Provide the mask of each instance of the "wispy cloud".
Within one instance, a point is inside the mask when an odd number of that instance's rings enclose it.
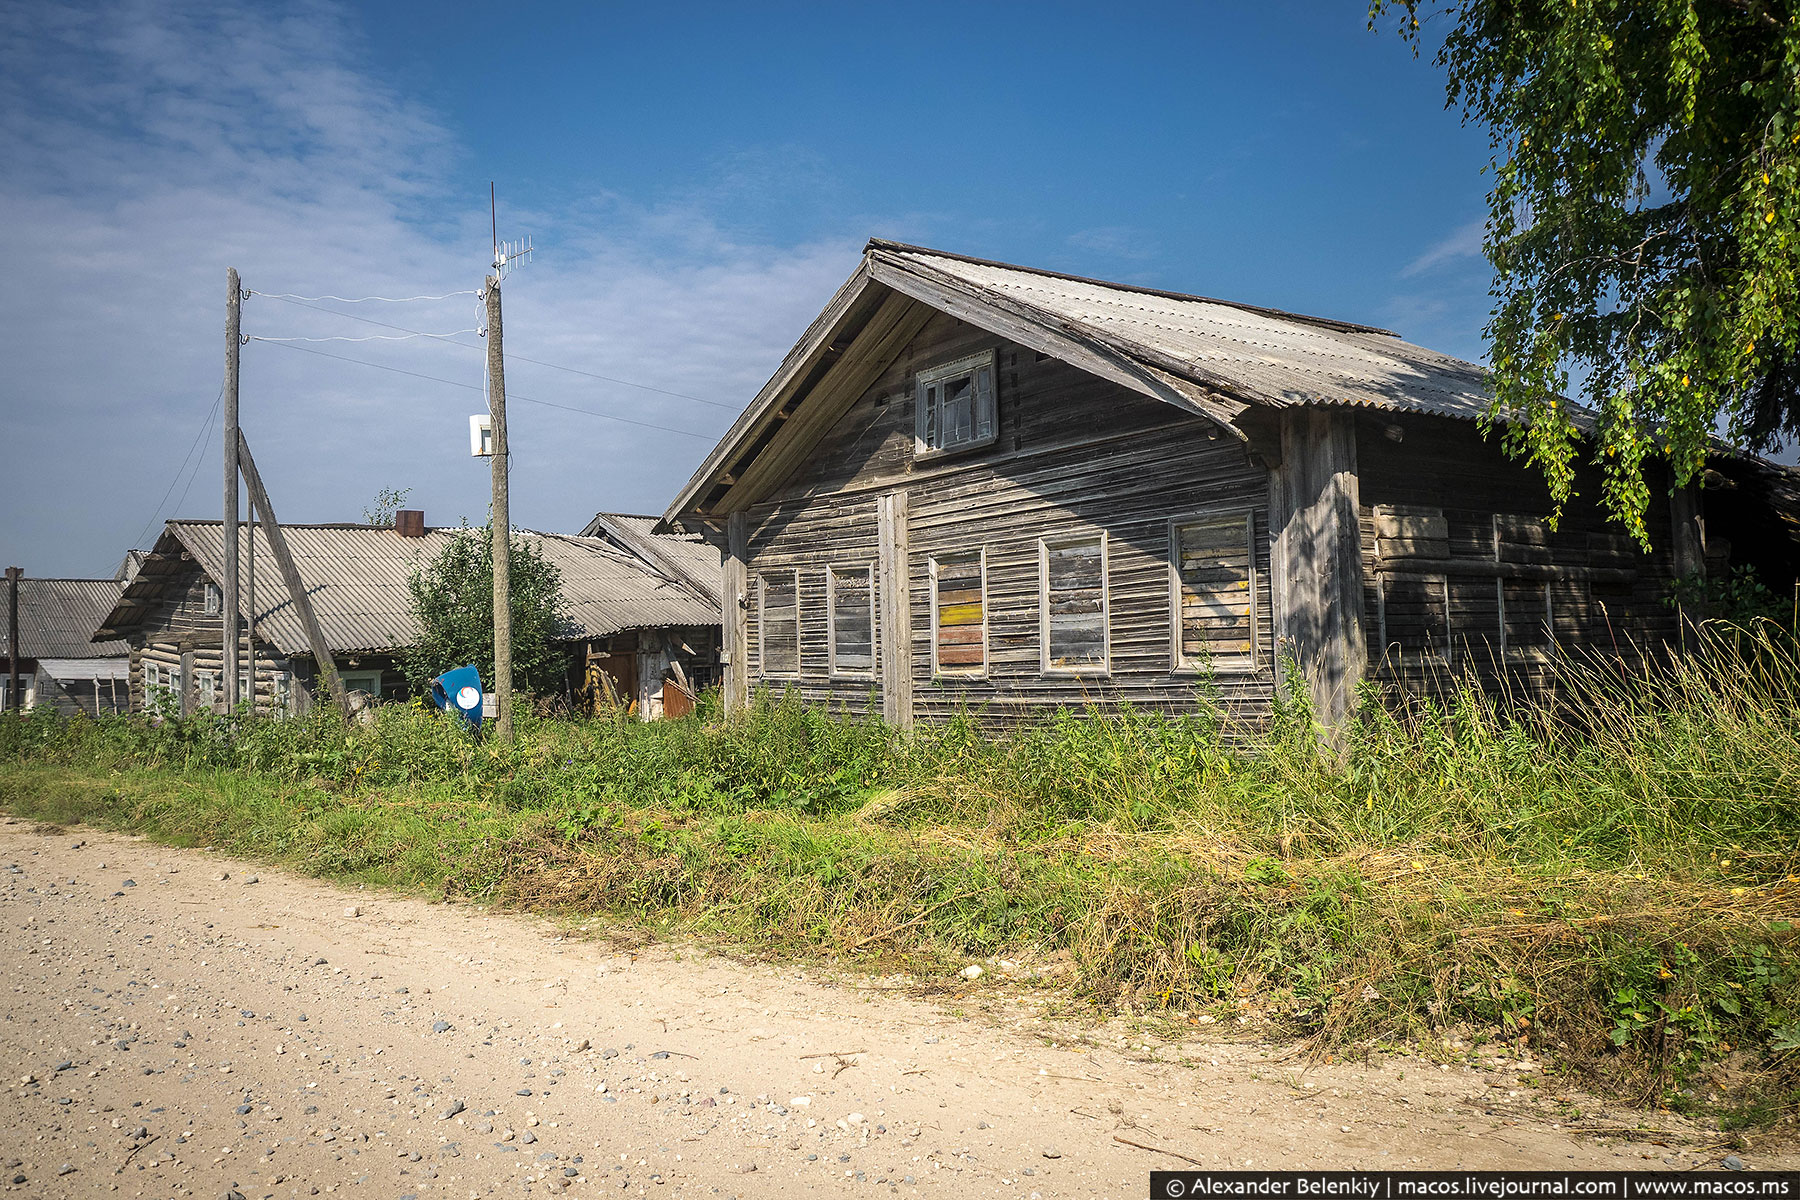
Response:
[[[1068,236],[1068,242],[1077,248],[1118,259],[1141,261],[1155,257],[1160,249],[1146,231],[1127,226],[1106,226],[1080,230]]]
[[[1478,218],[1459,227],[1426,250],[1401,270],[1400,275],[1404,278],[1415,277],[1449,264],[1481,257],[1485,230],[1485,219]]]
[[[317,0],[276,7],[123,0],[84,6],[0,5],[0,47],[11,67],[0,78],[0,198],[15,283],[0,300],[11,333],[7,385],[0,395],[12,461],[32,464],[42,485],[16,489],[0,532],[0,556],[38,574],[108,570],[152,513],[220,389],[225,267],[238,266],[248,288],[265,293],[408,296],[478,287],[489,243],[485,195],[449,198],[465,153],[436,116],[377,79],[343,10]],[[854,263],[859,239],[847,235],[798,246],[749,243],[719,224],[733,190],[755,191],[770,171],[747,160],[726,165],[710,194],[642,199],[597,195],[553,211],[514,207],[504,223],[546,251],[506,286],[508,350],[521,355],[735,405],[745,402]],[[388,371],[255,341],[244,349],[243,420],[283,520],[353,519],[380,486],[408,486],[433,522],[486,513],[486,463],[467,458],[465,414],[481,409],[480,394],[395,372],[481,384],[479,342],[325,343],[310,348],[392,369]],[[519,402],[513,409],[514,519],[543,528],[574,529],[598,507],[659,508],[733,416],[717,407],[520,363],[509,372],[509,392],[697,433],[690,438]],[[262,297],[246,303],[246,332],[282,336],[356,336],[392,332]],[[443,333],[473,325],[474,299],[464,297],[432,305],[362,305],[344,311],[410,328]],[[216,515],[221,484],[216,433],[180,514]]]

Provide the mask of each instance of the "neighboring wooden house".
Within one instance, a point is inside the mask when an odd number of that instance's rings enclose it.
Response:
[[[18,649],[23,708],[48,705],[69,716],[81,711],[94,716],[126,711],[129,701],[127,678],[128,648],[122,641],[93,642],[93,635],[117,602],[123,585],[120,579],[42,579],[26,577],[19,581],[20,645]],[[0,711],[10,706],[9,690],[13,649],[8,643],[5,584],[0,582]]]
[[[455,529],[424,527],[422,518],[393,528],[346,524],[282,525],[284,535],[345,688],[390,700],[409,693],[396,657],[419,636],[407,584],[413,569],[442,551]],[[221,705],[223,536],[220,521],[171,521],[97,634],[129,642],[132,709],[151,707],[160,693],[183,715]],[[720,619],[716,603],[605,540],[521,531],[515,536],[536,539],[546,559],[559,568],[570,621],[566,636],[570,649],[626,635],[663,652],[642,674],[653,685],[637,700],[644,715],[654,715],[661,672],[673,660],[692,671],[716,666]],[[241,687],[247,694],[252,678],[259,711],[296,710],[311,702],[318,670],[262,529],[241,550],[247,630],[240,645]]]
[[[587,645],[589,699],[607,689],[618,697],[636,698],[640,711],[649,718],[686,713],[701,690],[721,682],[720,632],[716,626],[702,630],[648,629],[622,631]],[[718,549],[694,535],[656,533],[657,517],[599,512],[580,533],[629,553],[658,574],[680,584],[717,614],[721,591],[721,559]]]
[[[899,724],[980,706],[1001,719],[1039,706],[1103,702],[1185,711],[1205,688],[1250,717],[1268,711],[1287,655],[1304,671],[1322,719],[1335,721],[1365,677],[1416,689],[1467,673],[1533,687],[1558,651],[1652,652],[1678,631],[1664,597],[1673,576],[1700,570],[1706,543],[1698,492],[1674,491],[1654,463],[1647,555],[1596,509],[1597,479],[1587,468],[1556,531],[1542,480],[1478,432],[1489,402],[1482,369],[1367,326],[1068,276],[873,240],[860,265],[664,514],[664,524],[702,532],[723,549],[728,705],[764,685],[856,708],[871,703]]]

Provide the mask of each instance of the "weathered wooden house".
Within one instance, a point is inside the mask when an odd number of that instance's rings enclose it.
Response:
[[[1546,487],[1477,429],[1489,402],[1482,369],[1367,326],[1031,269],[872,240],[859,266],[666,511],[664,522],[704,533],[723,550],[728,704],[764,685],[855,708],[871,704],[900,724],[969,706],[997,715],[1087,701],[1186,710],[1204,689],[1250,716],[1269,708],[1283,661],[1304,671],[1320,716],[1335,720],[1366,677],[1412,687],[1468,672],[1532,685],[1555,654],[1589,647],[1638,654],[1676,635],[1676,613],[1663,601],[1672,577],[1701,569],[1707,543],[1700,494],[1657,477],[1649,526],[1656,552],[1645,555],[1592,505],[1597,480],[1582,476],[1579,497],[1553,532]],[[1730,500],[1742,521],[1757,508],[1746,492]]]
[[[440,552],[456,530],[426,527],[418,513],[406,513],[392,528],[350,524],[282,525],[282,530],[345,688],[385,699],[403,698],[409,689],[396,657],[419,636],[407,583],[414,568]],[[183,714],[212,709],[223,703],[221,680],[224,555],[221,521],[171,521],[95,635],[129,643],[131,707],[142,710],[162,694]],[[699,670],[716,669],[720,614],[715,600],[603,539],[521,531],[514,536],[536,538],[545,558],[560,569],[569,618],[565,636],[572,654],[614,638],[628,639],[647,656],[638,711],[653,716],[662,672],[672,660]],[[310,703],[319,672],[261,528],[240,550],[246,632],[240,644],[241,695],[253,689],[259,711],[293,711]]]
[[[120,579],[40,579],[27,576],[19,581],[20,644],[18,648],[22,709],[47,705],[68,716],[80,712],[96,715],[126,711],[129,701],[127,678],[128,648],[122,641],[93,642],[92,635],[118,600],[123,585]],[[0,582],[0,711],[9,707],[13,647],[8,643],[9,627],[4,608],[9,601]]]
[[[721,630],[717,626],[701,629],[628,629],[588,643],[586,690],[591,700],[605,694],[635,698],[641,713],[649,718],[683,715],[690,710],[699,692],[721,682]],[[594,538],[633,556],[657,574],[680,584],[718,613],[720,609],[721,567],[719,551],[694,534],[656,533],[657,517],[601,512],[580,532],[583,538]]]

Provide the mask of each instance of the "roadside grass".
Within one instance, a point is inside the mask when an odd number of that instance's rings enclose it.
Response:
[[[436,715],[397,705],[348,731],[324,712],[298,721],[0,718],[0,805],[19,816],[121,829],[388,888],[682,930],[764,952],[872,962],[948,979],[973,960],[1005,959],[1073,984],[1098,1007],[1231,1022],[1307,1036],[1334,1054],[1377,1043],[1443,1054],[1491,1044],[1529,1048],[1642,1099],[1735,1121],[1791,1118],[1800,1085],[1800,654],[1774,628],[1710,630],[1696,653],[1667,669],[1624,675],[1602,664],[1561,666],[1556,706],[1502,705],[1467,688],[1443,703],[1369,704],[1339,750],[1322,750],[1303,705],[1286,700],[1267,730],[1235,729],[1223,713],[1070,712],[1000,730],[973,715],[904,735],[873,720],[763,696],[748,714],[641,725],[622,720],[552,721],[522,711],[513,747],[473,742]]]

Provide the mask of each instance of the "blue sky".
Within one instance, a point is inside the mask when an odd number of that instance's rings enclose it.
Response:
[[[502,237],[530,233],[542,253],[505,288],[508,351],[590,374],[510,363],[516,524],[573,531],[598,509],[659,511],[877,235],[1005,260],[1381,324],[1429,346],[1479,359],[1488,272],[1478,253],[1487,138],[1444,110],[1441,74],[1392,35],[1368,33],[1362,3],[1135,5],[538,5],[391,4],[251,6],[134,2],[0,6],[0,199],[17,283],[0,300],[12,343],[0,407],[15,475],[0,506],[0,559],[38,575],[106,573],[165,516],[217,517],[221,490],[217,433],[206,425],[219,391],[224,268],[237,265],[251,290],[245,330],[266,337],[370,337],[394,332],[315,311],[270,295],[413,296],[478,287],[488,250],[487,183],[499,184]],[[481,408],[479,339],[462,333],[448,341],[253,343],[244,350],[243,421],[283,521],[355,520],[380,487],[408,487],[433,524],[485,519],[486,462],[467,457],[467,415]],[[322,307],[446,335],[475,324],[472,296],[430,303]],[[604,412],[683,433],[625,424],[529,401]]]

